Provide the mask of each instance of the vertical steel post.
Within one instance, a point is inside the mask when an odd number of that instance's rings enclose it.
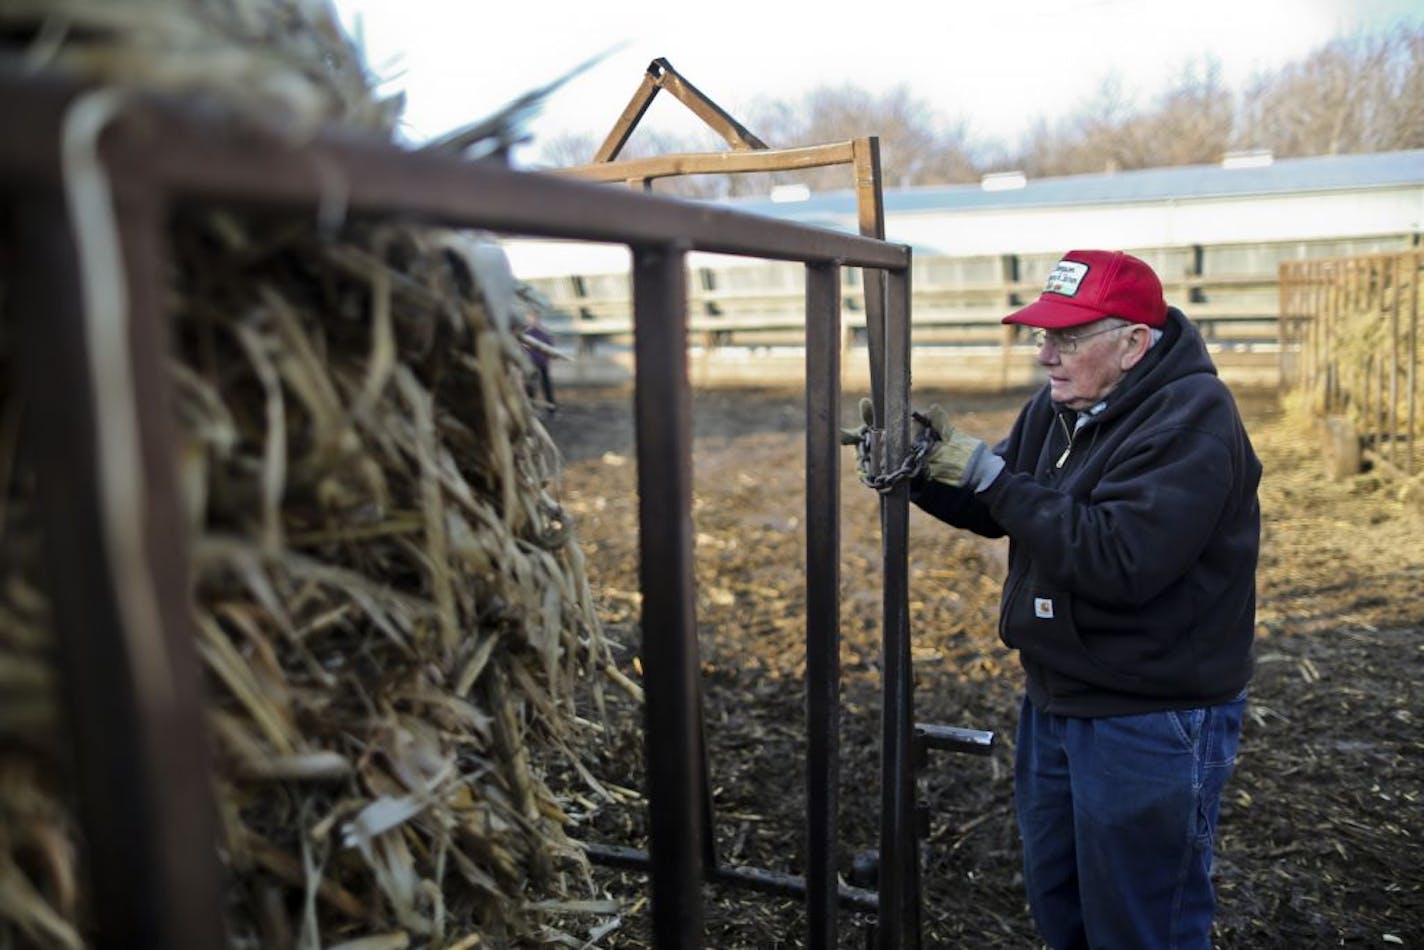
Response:
[[[1308,377],[1311,408],[1323,412],[1323,371],[1322,349],[1323,317],[1327,293],[1324,274],[1318,265],[1307,263],[1308,273],[1313,283],[1312,297],[1310,311],[1311,318],[1305,329],[1308,333],[1309,357],[1309,372]]]
[[[1374,428],[1374,420],[1372,416],[1372,400],[1377,364],[1376,354],[1370,353],[1358,358],[1355,363],[1359,368],[1358,377],[1351,389],[1358,394],[1357,398],[1360,414],[1358,426],[1363,446],[1378,448],[1378,430]]]
[[[838,425],[840,386],[841,267],[827,264],[806,266],[806,518],[807,628],[806,709],[808,741],[807,764],[807,946],[813,950],[830,950],[837,945],[837,836],[840,704],[839,699],[839,556],[840,452]]]
[[[1336,394],[1338,387],[1338,372],[1335,361],[1335,353],[1333,345],[1335,315],[1338,309],[1342,291],[1338,266],[1330,266],[1327,275],[1329,281],[1326,292],[1326,304],[1323,314],[1324,318],[1320,345],[1324,375],[1324,411],[1328,413],[1336,411]]]
[[[67,207],[58,191],[33,190],[15,202],[14,312],[19,333],[26,437],[33,452],[42,521],[44,554],[68,724],[73,731],[81,814],[98,940],[106,947],[161,948],[214,947],[224,945],[208,750],[190,617],[184,520],[178,503],[167,367],[167,341],[159,315],[162,297],[162,203],[151,189],[139,186],[122,191],[116,199],[117,234],[102,246],[121,284],[100,299],[84,295],[80,253],[67,222]]]
[[[1310,407],[1313,411],[1317,409],[1316,401],[1318,370],[1318,344],[1323,298],[1323,289],[1318,269],[1305,262],[1301,272],[1309,282],[1308,314],[1310,319],[1301,324],[1302,344],[1305,356],[1304,382]]]
[[[1338,384],[1338,375],[1333,344],[1335,315],[1338,309],[1342,289],[1340,285],[1340,268],[1333,265],[1327,268],[1325,276],[1327,280],[1325,307],[1323,313],[1324,319],[1320,336],[1320,349],[1322,361],[1324,401],[1324,412],[1335,412],[1336,395]]]
[[[884,424],[885,320],[886,275],[883,270],[866,268],[862,273],[862,286],[867,335],[871,393],[877,425]],[[853,139],[852,152],[856,191],[859,234],[883,240],[885,235],[879,145],[878,136]]]
[[[1321,277],[1324,282],[1324,294],[1320,332],[1318,336],[1318,350],[1320,354],[1322,402],[1324,412],[1334,412],[1337,373],[1334,362],[1334,350],[1332,345],[1334,318],[1341,290],[1339,284],[1339,268],[1336,264],[1323,265]]]
[[[1404,255],[1394,255],[1390,260],[1390,462],[1396,464],[1400,461],[1398,445],[1400,441],[1400,295],[1400,282],[1404,277]]]
[[[1385,399],[1386,353],[1382,350],[1371,357],[1375,375],[1366,381],[1366,388],[1374,387],[1373,397],[1367,397],[1367,406],[1372,409],[1371,417],[1367,417],[1366,422],[1373,430],[1369,437],[1376,453],[1383,453],[1387,410]],[[1384,275],[1381,260],[1371,260],[1368,265],[1368,281],[1366,311],[1372,323],[1383,324],[1383,285]]]
[[[1411,255],[1410,268],[1411,300],[1408,349],[1411,355],[1408,367],[1406,384],[1408,401],[1406,414],[1407,448],[1406,475],[1411,476],[1415,473],[1416,424],[1417,414],[1418,371],[1424,356],[1420,348],[1418,331],[1420,311],[1420,282],[1424,277],[1424,255],[1417,251]]]
[[[1384,422],[1386,411],[1384,393],[1384,384],[1386,364],[1385,354],[1383,350],[1368,357],[1366,365],[1374,371],[1364,379],[1365,399],[1364,425],[1373,430],[1366,436],[1376,452],[1383,452]],[[1382,323],[1383,291],[1383,273],[1380,260],[1372,259],[1366,262],[1364,277],[1366,282],[1361,310],[1371,323]]]
[[[703,915],[702,905],[704,792],[700,760],[701,736],[697,683],[699,663],[696,639],[691,504],[691,400],[687,369],[685,249],[668,245],[633,247],[635,406],[639,503],[640,575],[646,728],[645,747],[649,808],[649,850],[652,868],[652,927],[656,947],[696,948],[702,945]]]
[[[1368,275],[1364,264],[1357,259],[1351,259],[1349,264],[1350,282],[1346,308],[1338,341],[1342,346],[1349,340],[1345,332],[1367,309],[1367,302],[1364,298],[1364,283]],[[1345,399],[1347,406],[1353,406],[1356,412],[1361,412],[1360,391],[1368,392],[1368,358],[1373,354],[1363,354],[1350,360],[1351,373],[1345,377]],[[1368,425],[1368,414],[1361,413],[1359,425],[1362,429]]]
[[[916,950],[920,943],[917,831],[915,817],[915,783],[912,752],[913,714],[913,682],[908,605],[908,485],[902,482],[881,497],[884,584],[883,599],[882,802],[879,929],[882,950]],[[907,456],[910,442],[910,267],[888,274],[885,337],[885,419],[886,457],[891,468]]]
[[[1277,300],[1278,304],[1277,338],[1279,343],[1277,367],[1278,373],[1278,388],[1286,389],[1291,383],[1289,372],[1290,335],[1288,330],[1291,320],[1289,315],[1291,310],[1291,284],[1292,270],[1288,263],[1282,263],[1278,268]]]

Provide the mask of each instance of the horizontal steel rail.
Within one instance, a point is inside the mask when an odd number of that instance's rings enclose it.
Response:
[[[896,270],[909,266],[910,250],[902,245],[681,200],[602,188],[550,174],[515,171],[493,162],[473,163],[442,154],[406,150],[338,130],[296,140],[191,109],[178,102],[154,98],[121,110],[116,116],[104,150],[109,167],[174,197],[267,206],[310,207],[368,215],[399,215],[450,227],[481,228],[501,233],[630,245],[673,245],[683,249],[749,257]],[[13,180],[53,178],[59,168],[60,126],[82,88],[54,80],[25,80],[0,73],[0,91],[6,102],[7,147],[0,151],[0,175]]]
[[[854,142],[842,142],[796,148],[673,154],[560,169],[557,174],[588,181],[615,182],[629,181],[643,182],[658,178],[697,174],[718,174],[799,170],[851,163],[854,159]]]
[[[784,897],[805,898],[813,884],[800,876],[733,865],[721,865],[707,875],[711,881]],[[584,844],[583,848],[590,858],[605,866],[645,872],[652,868],[652,862],[647,852],[629,847],[594,844]],[[833,883],[837,902],[840,906],[864,913],[873,914],[878,911],[879,901],[877,892],[837,881]]]
[[[806,319],[835,325],[838,313],[816,312],[839,299],[826,280],[840,265],[877,269],[890,275],[896,325],[907,329],[910,250],[902,245],[722,209],[396,147],[332,130],[284,137],[235,116],[176,100],[86,89],[69,81],[0,71],[0,200],[19,290],[5,303],[17,315],[26,356],[38,357],[23,375],[21,396],[29,407],[68,407],[44,434],[37,481],[45,487],[45,538],[55,612],[85,800],[84,821],[97,926],[106,946],[181,947],[218,945],[222,917],[194,641],[188,610],[184,520],[177,509],[162,305],[167,217],[177,203],[292,209],[333,221],[345,216],[379,216],[502,233],[625,244],[633,251],[639,378],[636,393],[649,764],[653,931],[658,946],[700,947],[704,820],[692,583],[691,484],[685,257],[692,250],[802,262],[815,276]],[[86,149],[102,173],[116,223],[122,301],[81,299],[86,248],[67,223],[65,162]],[[116,548],[116,504],[99,472],[110,439],[91,373],[98,360],[133,382],[131,430],[138,450],[125,484],[149,485]],[[827,374],[807,402],[818,435],[834,435],[838,388]],[[821,562],[815,586],[821,627],[835,624],[835,567]],[[891,447],[904,448],[908,375],[890,391]],[[817,451],[818,480],[835,482],[835,452]],[[889,505],[896,532],[903,534],[904,490]],[[913,869],[906,868],[897,904],[913,889]],[[902,605],[889,609],[904,649]],[[835,888],[824,868],[807,889]],[[835,496],[819,495],[808,504],[829,511]],[[131,604],[135,577],[149,603]],[[112,308],[108,324],[93,317],[98,304]],[[903,364],[908,337],[891,342]],[[893,822],[903,825],[907,801],[901,798]],[[909,725],[896,718],[897,744]]]

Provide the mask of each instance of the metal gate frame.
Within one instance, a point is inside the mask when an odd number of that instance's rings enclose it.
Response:
[[[628,245],[633,256],[641,579],[649,765],[653,933],[659,947],[698,947],[702,943],[703,799],[696,757],[700,739],[692,565],[690,390],[687,369],[685,258],[691,250],[796,261],[807,267],[807,641],[823,646],[838,641],[838,337],[841,266],[879,269],[886,283],[884,436],[888,458],[904,457],[909,436],[909,248],[882,241],[417,151],[342,133],[321,133],[302,143],[172,101],[87,89],[67,80],[0,69],[0,206],[14,288],[6,304],[17,330],[26,431],[34,440],[48,587],[53,602],[62,686],[72,728],[96,924],[106,946],[151,948],[221,946],[220,884],[199,671],[188,604],[185,527],[176,499],[163,303],[166,221],[177,206],[215,204],[368,217],[403,216],[435,225]],[[910,687],[905,544],[909,500],[903,484],[882,497],[886,558],[886,689],[907,713]],[[882,870],[879,906],[883,922],[915,910],[913,879],[899,859]],[[827,861],[806,881],[810,915],[834,936],[835,868]],[[69,225],[77,196],[109,218],[114,240],[94,247]],[[913,840],[912,787],[882,818],[889,841]],[[910,762],[911,722],[886,718],[886,759]],[[817,671],[808,706],[829,702],[836,650]],[[101,171],[81,197],[66,170],[77,160]],[[108,267],[112,293],[99,295],[83,282],[96,264]],[[917,946],[917,927],[904,938],[882,931],[882,947]]]
[[[839,629],[836,615],[812,619],[815,601],[808,601],[807,688],[807,816],[808,870],[804,886],[808,912],[808,946],[829,947],[836,945],[836,903],[878,911],[873,943],[884,950],[920,946],[919,838],[925,819],[916,811],[915,776],[930,747],[985,754],[992,745],[992,735],[970,738],[967,731],[915,726],[908,603],[908,504],[901,485],[901,498],[882,496],[882,729],[880,846],[876,856],[876,895],[836,886],[839,752]],[[786,171],[850,164],[861,235],[885,239],[882,177],[878,136],[780,150],[771,148],[682,75],[664,58],[652,60],[627,105],[588,165],[560,169],[558,173],[588,181],[621,182],[647,192],[656,178],[688,175]],[[884,432],[886,419],[905,419],[910,413],[910,290],[908,274],[903,289],[888,287],[883,271],[865,270],[863,277],[874,458],[903,459],[909,451],[908,432]],[[615,161],[659,91],[666,90],[730,145],[731,152],[684,153]],[[817,504],[817,495],[833,488],[839,472],[828,464],[807,434],[808,529],[815,524],[813,505],[836,526],[825,549],[808,542],[808,579],[839,568],[838,498],[828,506]],[[813,337],[808,323],[805,370],[809,381],[823,368],[839,379],[845,337],[832,355],[833,342]],[[710,877],[758,886],[768,872],[719,868],[713,844],[711,802],[706,803],[704,852]],[[889,318],[891,293],[903,293],[903,322]],[[792,879],[767,889],[800,894],[800,884]],[[708,787],[705,742],[699,746],[704,789]],[[841,311],[838,277],[834,297],[825,303]]]

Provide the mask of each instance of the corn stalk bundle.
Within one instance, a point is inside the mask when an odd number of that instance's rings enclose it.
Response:
[[[1424,343],[1409,329],[1412,309],[1419,307],[1420,283],[1424,281],[1424,258],[1415,253],[1404,253],[1391,260],[1387,257],[1369,257],[1347,260],[1351,267],[1340,267],[1335,278],[1338,309],[1329,331],[1332,357],[1339,363],[1340,383],[1349,400],[1348,411],[1362,431],[1373,431],[1382,420],[1364,416],[1367,404],[1375,417],[1382,413],[1381,403],[1392,403],[1402,418],[1408,404],[1424,405],[1424,373],[1417,372],[1424,363]],[[1411,434],[1403,417],[1395,433],[1424,439],[1424,413],[1417,414]]]
[[[576,697],[601,705],[600,679],[611,667],[572,528],[556,502],[559,458],[522,389],[527,362],[512,330],[507,266],[492,245],[468,234],[378,223],[318,226],[317,222],[212,209],[185,212],[173,226],[172,380],[180,436],[175,459],[191,529],[195,646],[207,670],[230,932],[236,944],[318,946],[370,937],[382,946],[473,946],[492,941],[568,942],[542,908],[599,909],[574,897],[586,875],[581,851],[569,837],[563,797],[585,787],[609,797],[574,753],[590,725],[576,711]],[[300,133],[334,120],[389,136],[399,104],[374,98],[360,56],[323,4],[298,0],[0,1],[3,54],[111,84],[215,96],[253,118]],[[38,531],[14,385],[12,337],[0,322],[0,944],[85,945],[82,857],[69,798],[46,597],[37,578]]]

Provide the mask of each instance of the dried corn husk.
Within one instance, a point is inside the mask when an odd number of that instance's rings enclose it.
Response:
[[[514,299],[479,236],[401,225],[251,217],[211,208],[187,213],[173,225],[172,384],[179,434],[174,456],[191,533],[195,646],[207,670],[223,854],[234,882],[227,905],[233,941],[251,946],[280,931],[302,946],[470,945],[550,933],[550,910],[594,907],[565,891],[582,877],[582,853],[565,837],[566,812],[546,777],[557,758],[606,796],[572,754],[582,720],[574,698],[586,689],[596,704],[609,661],[571,524],[558,505],[559,456],[523,394],[525,359],[506,311]],[[399,103],[374,97],[358,49],[339,32],[325,3],[308,0],[0,0],[0,24],[31,68],[72,71],[100,82],[213,97],[243,116],[300,135],[332,120],[390,136]],[[52,757],[67,741],[56,712],[48,608],[34,562],[38,539],[13,387],[11,334],[0,328],[0,816],[0,944],[16,936],[58,946],[82,946],[85,925],[70,794]]]

